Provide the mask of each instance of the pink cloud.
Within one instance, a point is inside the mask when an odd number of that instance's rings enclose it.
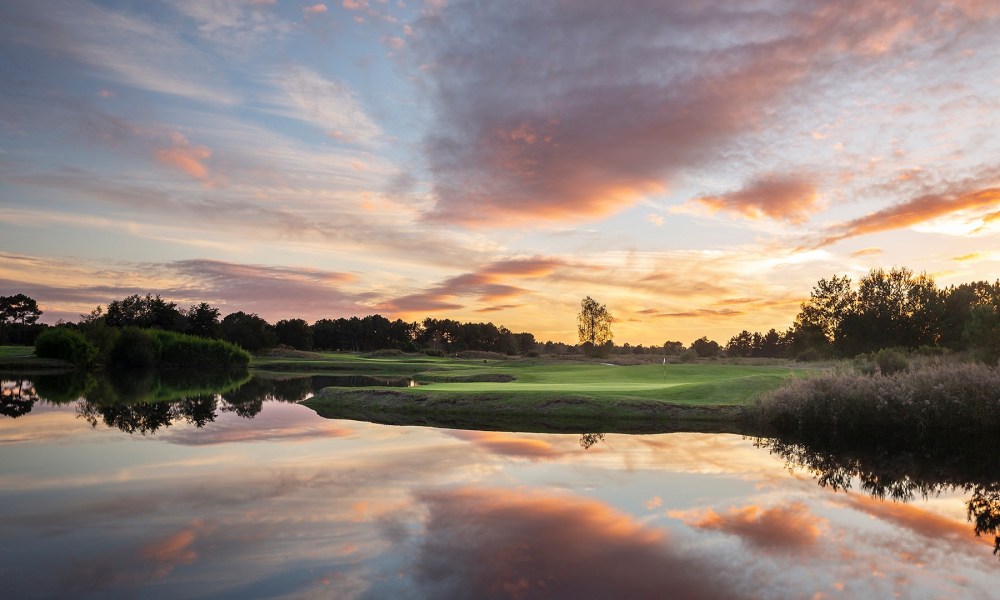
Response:
[[[402,296],[383,302],[378,309],[401,314],[420,312],[430,312],[463,308],[462,304],[457,303],[460,298],[473,298],[479,302],[491,303],[528,293],[527,289],[504,282],[509,278],[539,278],[550,274],[565,263],[556,259],[537,258],[496,261],[488,264],[476,271],[451,277],[421,292]],[[496,308],[487,308],[482,311],[499,310]],[[509,302],[506,307],[513,306]]]
[[[308,15],[317,15],[326,13],[328,9],[326,5],[322,3],[319,3],[302,8],[303,12]]]
[[[726,572],[704,559],[685,555],[681,547],[671,544],[663,530],[647,526],[601,502],[567,495],[549,495],[508,490],[470,488],[421,494],[418,499],[428,508],[427,530],[414,565],[416,581],[450,597],[473,598],[587,597],[644,598],[664,597],[714,599],[747,597],[743,590],[730,582]]]
[[[439,118],[426,143],[436,202],[427,219],[478,226],[531,226],[598,218],[632,205],[643,197],[663,192],[670,179],[689,170],[714,167],[726,151],[751,148],[760,131],[774,123],[785,104],[799,104],[819,91],[828,77],[857,69],[918,46],[930,53],[950,43],[954,32],[974,21],[973,17],[929,3],[925,6],[855,0],[824,5],[823,10],[806,11],[792,5],[757,12],[748,7],[638,0],[628,12],[601,0],[574,1],[555,12],[539,3],[499,4],[481,0],[453,4],[422,16],[409,43],[416,64],[423,66]],[[716,198],[715,207],[740,214],[802,222],[815,210],[815,196],[806,183],[779,178],[752,183],[744,190]],[[697,53],[682,44],[663,44],[662,39],[704,39]]]
[[[161,163],[180,171],[197,180],[205,182],[210,179],[209,169],[205,162],[213,156],[211,150],[205,146],[193,145],[181,133],[173,132],[169,135],[169,146],[154,150],[154,157]]]
[[[798,176],[766,175],[752,180],[743,188],[737,191],[711,196],[702,196],[693,201],[702,204],[714,212],[726,212],[754,219],[768,218],[798,224],[805,222],[811,214],[819,209],[815,184],[808,178]]]

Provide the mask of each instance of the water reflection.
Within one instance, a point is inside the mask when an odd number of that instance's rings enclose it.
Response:
[[[214,421],[220,413],[231,413],[249,420],[259,414],[266,401],[299,402],[320,388],[330,384],[327,377],[319,376],[293,378],[234,376],[216,372],[180,372],[132,371],[127,374],[109,373],[98,376],[88,373],[34,374],[31,378],[7,376],[2,382],[2,394],[0,398],[0,414],[15,418],[30,413],[37,403],[61,405],[76,401],[76,414],[94,426],[100,423],[130,434],[152,434],[164,427],[182,421],[200,428]]]
[[[29,380],[22,379],[0,381],[0,414],[13,418],[19,417],[30,412],[34,405],[38,400],[37,392],[33,383]]]
[[[433,598],[628,597],[764,598],[985,597],[995,594],[996,563],[981,535],[995,532],[1000,508],[996,491],[1000,467],[987,439],[942,440],[934,447],[845,445],[834,440],[758,439],[712,434],[548,434],[400,427],[321,418],[298,402],[329,382],[321,377],[269,377],[223,382],[218,389],[155,377],[127,383],[69,378],[10,379],[4,397],[33,403],[32,415],[0,419],[0,505],[0,550],[5,598],[231,598],[260,597]],[[822,485],[787,469],[807,469]]]
[[[755,445],[784,459],[787,466],[806,470],[814,476],[820,486],[837,491],[851,490],[856,484],[858,489],[875,500],[905,503],[918,498],[927,499],[958,490],[968,496],[966,503],[967,518],[973,525],[975,536],[993,536],[993,554],[1000,555],[1000,461],[996,451],[996,440],[992,437],[977,435],[941,435],[922,439],[919,445],[889,436],[872,436],[866,440],[853,438],[848,442],[832,436],[756,439]],[[900,514],[906,510],[892,509],[881,512]]]

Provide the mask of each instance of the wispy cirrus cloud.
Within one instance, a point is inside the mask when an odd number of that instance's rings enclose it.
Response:
[[[39,48],[51,53],[58,53],[88,67],[105,80],[141,90],[215,104],[232,105],[240,102],[240,95],[219,81],[225,80],[201,50],[185,41],[168,28],[135,14],[113,10],[85,1],[71,2],[51,1],[27,3],[0,3],[0,36],[8,44]]]
[[[199,33],[205,38],[233,54],[240,53],[244,55],[252,53],[256,46],[279,39],[291,32],[292,25],[277,14],[274,8],[276,0],[255,1],[237,0],[178,0],[171,5],[187,17],[195,21]]]
[[[517,297],[530,292],[526,289],[506,282],[507,280],[525,278],[539,278],[550,274],[566,264],[563,260],[550,258],[532,258],[502,260],[489,263],[474,272],[450,277],[424,291],[395,298],[382,303],[377,308],[395,313],[429,312],[464,308],[463,304],[458,303],[461,298],[470,298],[478,302],[492,304],[487,310],[499,310],[494,303],[498,301]]]
[[[368,113],[354,91],[344,82],[327,77],[310,68],[300,65],[292,65],[272,79],[284,95],[272,98],[273,111],[280,115],[296,119],[318,127],[333,139],[353,144],[372,145],[381,136],[382,130]]]
[[[356,289],[357,275],[306,267],[276,266],[237,263],[204,259],[156,263],[140,263],[121,261],[115,264],[49,259],[20,255],[0,254],[0,285],[21,291],[38,299],[49,318],[77,319],[79,314],[88,312],[94,307],[133,294],[155,293],[184,306],[197,302],[206,301],[220,308],[224,313],[239,310],[258,313],[268,320],[295,317],[313,320],[324,317],[351,315],[367,312],[362,304],[371,298],[371,292]]]

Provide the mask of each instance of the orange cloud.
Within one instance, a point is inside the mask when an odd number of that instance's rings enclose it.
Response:
[[[905,228],[921,224],[942,217],[965,211],[972,213],[996,208],[1000,201],[1000,188],[992,187],[985,189],[925,195],[855,219],[834,227],[815,247],[823,247],[848,238]],[[969,214],[968,221],[984,223],[993,219],[993,213],[984,215]]]
[[[796,550],[815,545],[827,527],[827,521],[812,514],[804,504],[797,502],[764,509],[755,505],[740,507],[732,507],[724,513],[720,514],[711,509],[685,512],[669,511],[668,515],[681,520],[691,526],[699,529],[719,531],[737,536],[752,545],[766,549]]]
[[[160,162],[168,166],[181,171],[195,179],[204,182],[209,181],[209,170],[205,163],[212,155],[211,150],[204,146],[193,145],[180,133],[172,132],[169,137],[170,147],[154,149],[154,157]]]
[[[950,519],[911,504],[884,501],[861,494],[847,493],[842,501],[850,507],[908,530],[924,538],[930,543],[947,543],[958,549],[982,545],[993,547],[993,540],[975,536],[973,525]],[[917,542],[915,546],[920,547],[921,543]]]
[[[807,221],[809,217],[819,209],[815,185],[810,179],[799,176],[777,175],[766,175],[752,181],[741,190],[713,196],[703,196],[693,200],[716,212],[726,212],[754,219],[768,218],[798,224]]]
[[[141,549],[140,553],[143,558],[155,563],[155,577],[165,577],[178,566],[193,564],[198,558],[198,554],[192,547],[200,535],[210,530],[201,520],[195,520],[188,527],[161,540],[147,545]]]
[[[875,247],[867,247],[855,251],[850,254],[853,257],[858,257],[879,255],[883,253],[882,249]]]
[[[984,257],[983,253],[977,252],[971,253],[959,256],[953,257],[952,260],[958,262],[963,262],[974,261],[980,259]]]
[[[746,597],[744,590],[734,584],[728,586],[726,573],[702,559],[684,555],[682,549],[671,545],[663,530],[649,527],[601,502],[565,495],[547,495],[499,489],[463,489],[422,494],[419,498],[428,508],[426,531],[414,567],[414,581],[438,592],[429,595],[465,598],[590,597],[641,598],[664,597],[713,599]]]
[[[505,456],[535,460],[556,458],[564,453],[548,442],[537,437],[523,437],[511,434],[500,432],[470,431],[453,431],[449,435],[469,442],[491,453]]]
[[[647,316],[655,318],[694,318],[707,317],[726,318],[744,315],[746,311],[742,311],[731,309],[699,309],[691,311],[675,312],[665,312],[654,309],[646,309],[638,312]]]
[[[302,9],[305,14],[310,15],[316,15],[326,13],[328,9],[326,5],[322,3],[318,3],[310,6],[307,6]]]

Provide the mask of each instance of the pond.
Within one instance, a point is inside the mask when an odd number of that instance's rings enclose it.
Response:
[[[134,386],[26,377],[4,381],[0,422],[0,573],[7,598],[528,598],[539,597],[816,598],[996,598],[1000,566],[987,520],[996,518],[996,459],[973,453],[952,461],[922,453],[847,452],[729,434],[536,434],[394,426],[321,418],[298,402],[326,383],[322,377],[249,379],[221,386],[220,392],[180,392],[177,385],[150,377]]]

